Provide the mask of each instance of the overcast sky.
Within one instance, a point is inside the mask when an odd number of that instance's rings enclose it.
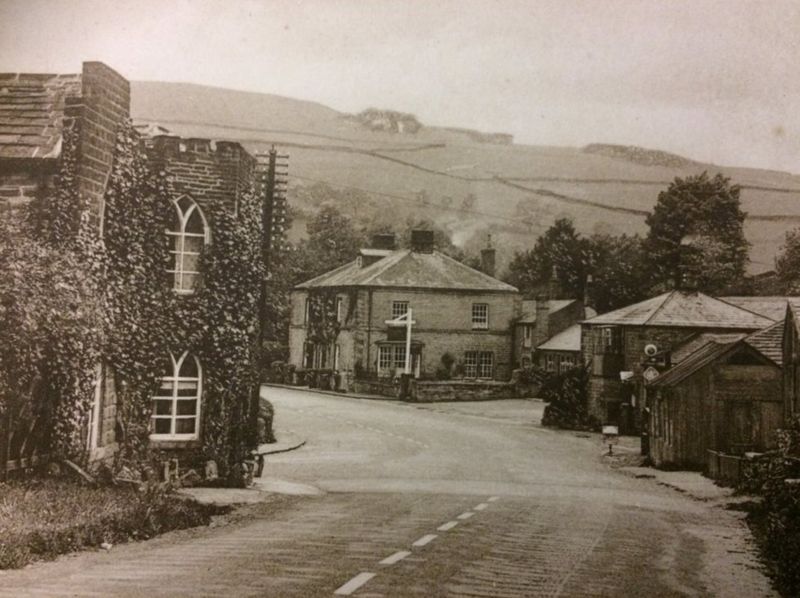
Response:
[[[131,80],[181,81],[270,93],[317,101],[348,113],[372,106],[413,112],[426,124],[450,125],[513,133],[518,142],[545,145],[583,145],[593,141],[632,144],[678,152],[692,158],[724,164],[800,171],[800,0],[739,1],[533,0],[397,0],[379,1],[357,0],[188,0],[84,1],[0,0],[0,71],[77,72],[83,60],[102,60]]]

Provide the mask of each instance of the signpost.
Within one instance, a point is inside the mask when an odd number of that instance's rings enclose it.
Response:
[[[411,337],[412,325],[415,324],[412,315],[412,310],[410,307],[405,314],[396,318],[384,321],[389,326],[406,326],[405,349],[405,363],[404,374],[411,374]]]

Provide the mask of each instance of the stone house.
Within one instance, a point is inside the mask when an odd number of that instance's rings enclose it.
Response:
[[[84,62],[81,73],[66,75],[10,73],[0,74],[0,209],[13,209],[29,202],[42,190],[52,187],[64,156],[62,144],[64,130],[74,127],[77,132],[77,192],[90,208],[90,217],[102,236],[105,186],[111,170],[118,126],[129,117],[130,91],[128,80],[101,62]],[[98,364],[96,390],[92,409],[86,422],[85,439],[93,459],[104,459],[115,450],[115,430],[116,402],[112,369],[105,364]]]
[[[513,322],[520,316],[521,302],[517,289],[484,273],[469,267],[435,250],[431,231],[413,231],[411,249],[395,250],[392,239],[380,239],[377,247],[362,250],[355,260],[295,287],[291,299],[290,346],[290,363],[299,368],[313,369],[320,368],[353,373],[357,377],[394,378],[405,369],[405,327],[389,325],[387,321],[400,317],[412,310],[413,323],[411,335],[411,369],[415,377],[434,378],[449,354],[456,375],[478,379],[509,380],[513,366],[512,343]],[[337,331],[334,339],[321,342],[314,340],[311,302],[313,297],[324,294],[335,299]]]
[[[534,364],[545,367],[545,359],[538,353],[542,344],[588,317],[595,314],[589,307],[588,312],[583,301],[575,299],[551,299],[545,294],[533,300],[522,300],[522,315],[514,324],[514,349],[515,363],[522,367]],[[551,371],[559,371],[560,358],[557,363],[550,359]],[[580,354],[580,341],[575,349],[569,349],[571,353],[575,350]],[[569,361],[565,357],[565,364]],[[551,292],[550,296],[556,295]]]
[[[677,363],[681,353],[673,354],[674,350],[700,333],[751,333],[772,325],[775,320],[732,303],[697,292],[684,290],[674,290],[641,302],[584,321],[581,325],[581,347],[584,363],[590,364],[589,405],[590,413],[602,422],[617,422],[628,432],[636,431],[641,423],[641,411],[646,397],[645,378],[655,376]]]
[[[130,118],[130,94],[128,80],[100,62],[86,62],[80,75],[0,74],[0,209],[12,209],[28,202],[43,188],[51,187],[64,156],[61,148],[65,130],[75,126],[79,136],[76,146],[77,190],[80,198],[89,206],[100,237],[104,235],[104,196],[113,161],[117,129]],[[147,132],[163,133],[163,129],[142,129],[141,141],[152,168],[167,172],[173,219],[169,230],[163,234],[173,260],[167,267],[175,294],[182,298],[192,296],[202,276],[201,253],[213,241],[215,224],[211,207],[237,215],[241,199],[252,186],[258,187],[261,171],[255,158],[237,143],[163,135],[149,136]],[[150,440],[154,449],[180,449],[200,446],[204,425],[204,364],[192,353],[180,350],[165,356],[163,378],[154,396]],[[113,363],[102,363],[98,365],[95,399],[85,421],[85,438],[90,460],[106,459],[116,451],[118,438],[117,409]]]
[[[709,457],[716,454],[741,455],[745,452],[770,450],[776,447],[776,431],[784,425],[784,405],[781,390],[782,363],[781,342],[784,322],[778,322],[749,336],[745,333],[724,335],[703,333],[676,350],[686,354],[679,363],[647,384],[647,394],[650,417],[649,428],[649,455],[656,466],[676,466],[694,469],[706,469]]]

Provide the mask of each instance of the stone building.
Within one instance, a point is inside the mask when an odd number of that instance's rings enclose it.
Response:
[[[75,182],[78,194],[89,208],[90,216],[102,236],[103,228],[104,198],[105,188],[112,165],[117,129],[129,117],[130,91],[128,80],[101,62],[85,62],[80,73],[67,75],[11,73],[0,73],[0,209],[13,209],[29,202],[39,193],[51,187],[64,159],[64,130],[72,129],[77,133],[76,156],[77,176]],[[105,364],[98,364],[96,392],[93,406],[86,423],[86,443],[93,458],[101,459],[114,452],[116,405],[112,370]]]
[[[393,378],[405,369],[405,327],[389,325],[387,321],[403,316],[411,308],[413,316],[411,339],[411,369],[416,377],[433,378],[450,356],[455,374],[470,378],[505,380],[510,378],[512,367],[512,323],[520,316],[521,302],[517,289],[486,274],[473,269],[435,250],[431,231],[413,231],[411,249],[395,250],[392,239],[379,239],[378,246],[362,250],[354,261],[299,285],[293,290],[290,330],[290,363],[299,368],[322,368],[353,372],[355,376]],[[311,302],[313,297],[326,295],[335,301],[336,334],[334,339],[321,342],[314,340]]]
[[[39,193],[51,187],[63,161],[74,158],[77,174],[75,182],[79,199],[90,209],[90,216],[101,238],[104,234],[105,194],[114,157],[118,130],[129,119],[130,95],[128,80],[100,62],[86,62],[80,75],[0,74],[0,209],[10,210],[24,205]],[[252,189],[259,191],[259,170],[256,159],[235,142],[186,139],[160,134],[164,129],[143,127],[141,141],[152,169],[166,172],[173,223],[163,234],[173,260],[167,267],[174,292],[182,301],[193,295],[203,275],[201,255],[215,240],[215,213],[222,211],[237,216],[243,196]],[[175,449],[200,446],[204,428],[205,364],[189,351],[179,349],[164,358],[164,370],[160,385],[153,398],[153,413],[150,439],[156,449]],[[118,448],[117,407],[113,363],[102,363],[98,364],[95,400],[85,419],[85,437],[91,460],[107,459]],[[75,155],[65,156],[64,134],[69,130],[76,132]],[[260,194],[250,195],[252,201],[262,201]],[[261,210],[256,210],[258,223],[261,227]]]
[[[590,413],[600,421],[621,423],[626,431],[633,431],[639,428],[646,378],[658,375],[678,362],[679,356],[672,351],[701,332],[728,333],[751,333],[773,324],[775,320],[725,301],[692,291],[674,290],[636,304],[594,317],[582,323],[581,348],[584,362],[590,364],[589,399]]]

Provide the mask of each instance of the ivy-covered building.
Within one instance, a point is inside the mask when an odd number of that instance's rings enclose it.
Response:
[[[517,289],[484,273],[469,267],[435,250],[431,231],[413,231],[411,249],[394,249],[392,239],[381,238],[378,246],[362,250],[354,261],[299,285],[293,291],[290,330],[290,363],[301,369],[328,369],[351,373],[357,377],[394,378],[405,369],[405,327],[386,323],[412,311],[411,370],[415,376],[433,378],[443,366],[462,377],[502,380],[510,379],[512,364],[512,323],[520,317],[521,299]]]
[[[255,441],[254,408],[258,400],[257,348],[259,298],[263,279],[262,193],[257,162],[239,143],[141,134],[129,122],[130,95],[128,81],[105,65],[89,61],[77,75],[0,74],[0,210],[22,214],[42,236],[41,242],[75,254],[88,264],[86,274],[97,280],[97,303],[102,306],[102,327],[72,347],[93,346],[96,363],[88,373],[84,362],[70,367],[81,369],[73,404],[51,407],[0,396],[0,456],[0,474],[9,459],[19,464],[57,446],[53,438],[62,433],[70,455],[84,461],[103,460],[131,467],[162,457],[180,457],[186,466],[215,461],[221,476],[235,476]],[[61,397],[50,376],[48,394]],[[13,301],[13,283],[0,289]],[[59,409],[72,414],[69,422],[59,420]]]

